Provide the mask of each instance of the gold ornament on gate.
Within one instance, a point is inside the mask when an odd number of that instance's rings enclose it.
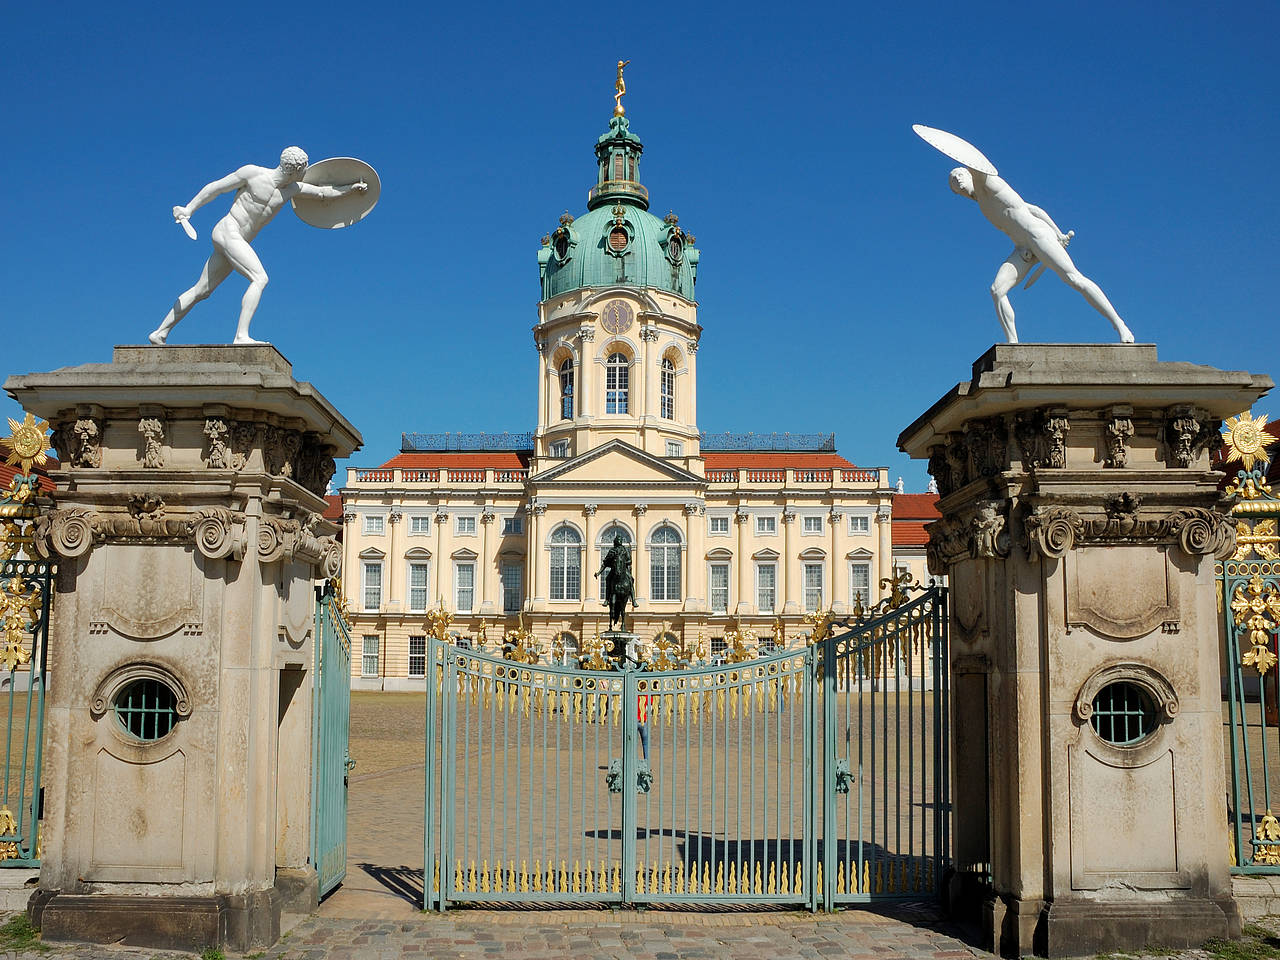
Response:
[[[1267,448],[1276,443],[1278,439],[1265,431],[1268,418],[1265,414],[1254,419],[1250,411],[1246,411],[1224,422],[1223,439],[1227,450],[1223,463],[1239,461],[1246,471],[1252,471],[1255,462],[1268,463],[1270,458]]]
[[[7,418],[12,432],[6,443],[11,450],[5,462],[11,466],[21,465],[21,473],[30,473],[32,465],[41,466],[45,465],[48,459],[45,452],[48,442],[46,434],[50,425],[45,421],[36,421],[31,413],[27,412],[22,422]]]
[[[1280,620],[1280,593],[1274,585],[1266,584],[1259,574],[1254,574],[1247,586],[1241,585],[1236,587],[1230,604],[1235,625],[1248,631],[1248,642],[1252,647],[1241,656],[1241,664],[1255,668],[1260,676],[1266,674],[1277,662],[1278,658],[1272,650],[1273,635]]]

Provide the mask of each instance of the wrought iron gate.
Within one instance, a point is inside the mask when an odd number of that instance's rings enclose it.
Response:
[[[38,479],[31,467],[46,462],[47,425],[27,414],[23,423],[10,419],[9,463],[19,466],[6,489],[0,491],[0,704],[5,732],[2,744],[5,762],[0,800],[0,867],[35,867],[40,863],[39,821],[42,807],[41,784],[49,619],[56,566],[51,562],[34,559],[33,529],[40,512]]]
[[[319,874],[319,894],[323,897],[346,877],[347,835],[348,772],[353,765],[348,753],[351,658],[349,630],[333,586],[330,581],[317,591],[314,640],[315,662],[313,696],[312,835],[312,860]]]
[[[835,904],[934,894],[948,856],[948,803],[945,589],[932,587],[908,602],[895,587],[898,605],[839,624],[820,619],[807,647],[720,665],[682,666],[665,649],[642,669],[580,669],[517,661],[433,639],[428,642],[425,869],[425,909],[465,902],[728,904],[778,903],[830,910]],[[522,643],[507,655],[534,659]],[[597,650],[588,665],[607,666]]]
[[[1227,460],[1240,460],[1243,467],[1225,492],[1236,499],[1231,512],[1236,525],[1237,549],[1231,558],[1217,564],[1224,650],[1229,770],[1228,813],[1232,871],[1238,873],[1280,873],[1280,682],[1278,675],[1277,631],[1280,625],[1280,501],[1265,480],[1266,447],[1275,441],[1260,429],[1267,418],[1256,421],[1247,413],[1226,421]]]

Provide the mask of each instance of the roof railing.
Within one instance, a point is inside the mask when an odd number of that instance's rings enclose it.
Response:
[[[700,444],[703,451],[721,452],[727,451],[776,452],[836,452],[835,433],[733,433],[701,433]]]
[[[533,432],[511,433],[505,431],[501,433],[474,432],[440,433],[402,433],[401,452],[527,451],[533,451]]]

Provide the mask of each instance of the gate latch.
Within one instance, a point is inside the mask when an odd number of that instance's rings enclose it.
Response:
[[[623,788],[622,758],[613,758],[610,763],[606,776],[606,784],[610,793],[621,793]],[[650,792],[653,777],[649,762],[641,758],[637,763],[637,773],[636,792],[646,794]]]
[[[849,762],[847,758],[836,758],[834,770],[835,778],[834,788],[836,793],[841,794],[848,794],[854,778],[849,766]]]

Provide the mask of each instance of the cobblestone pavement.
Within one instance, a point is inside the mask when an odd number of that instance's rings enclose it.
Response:
[[[254,956],[269,960],[386,960],[393,958],[461,960],[502,956],[522,960],[561,960],[567,958],[634,960],[696,960],[729,957],[739,960],[774,960],[840,958],[888,960],[964,960],[989,956],[973,949],[941,927],[931,907],[912,905],[891,914],[851,911],[830,917],[796,913],[690,913],[558,910],[538,911],[456,911],[442,916],[424,914],[398,921],[313,916],[302,920],[273,948]],[[188,955],[120,947],[50,944],[47,952],[0,953],[0,958],[113,958],[117,960],[165,960]]]

